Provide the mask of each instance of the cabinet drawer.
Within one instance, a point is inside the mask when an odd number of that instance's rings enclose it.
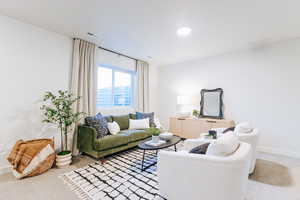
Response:
[[[184,138],[199,138],[202,133],[207,133],[210,128],[210,124],[199,120],[186,120],[182,122],[182,133],[184,136]]]
[[[210,118],[190,119],[191,118],[184,119],[180,119],[173,117],[171,118],[170,119],[170,132],[183,138],[199,138],[202,133],[208,133],[209,130],[213,128],[226,128],[231,127],[235,125],[234,121],[230,120],[208,119]]]
[[[219,120],[219,121],[214,122],[216,123],[211,123],[211,128],[227,128],[235,126],[234,122],[232,121],[223,121]]]

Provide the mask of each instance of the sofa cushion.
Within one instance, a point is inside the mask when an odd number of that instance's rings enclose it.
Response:
[[[118,134],[114,135],[109,135],[102,138],[96,140],[94,144],[94,146],[95,150],[100,151],[101,151],[113,148],[124,145],[128,144],[129,140],[129,137],[127,135],[123,134]]]
[[[95,128],[97,132],[97,138],[101,138],[107,135],[108,135],[109,131],[108,132],[107,122],[105,118],[100,114],[102,113],[99,113],[95,116],[90,116],[85,118],[85,122],[87,125]]]
[[[155,127],[154,118],[154,112],[150,113],[146,113],[136,112],[136,119],[142,119],[149,118],[149,126],[151,127]]]
[[[105,118],[107,122],[112,123],[113,122],[112,117],[113,116],[107,115],[103,117]]]
[[[119,125],[121,130],[125,130],[129,128],[129,115],[127,114],[128,115],[124,115],[112,116],[113,121],[117,122]]]
[[[150,134],[147,130],[124,130],[119,133],[122,134],[129,136],[128,137],[129,142],[133,142],[147,138],[151,136],[151,132]]]

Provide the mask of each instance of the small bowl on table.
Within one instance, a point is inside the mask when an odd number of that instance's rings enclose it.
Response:
[[[168,141],[173,137],[173,134],[168,132],[164,132],[166,133],[162,133],[158,136],[163,140]]]

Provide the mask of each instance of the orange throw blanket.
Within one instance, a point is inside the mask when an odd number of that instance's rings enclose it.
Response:
[[[23,173],[23,171],[30,163],[33,158],[44,148],[49,144],[54,148],[54,144],[53,140],[49,139],[40,139],[36,140],[32,140],[26,141],[21,140],[17,141],[7,159],[9,161],[13,168],[15,170],[19,173]]]

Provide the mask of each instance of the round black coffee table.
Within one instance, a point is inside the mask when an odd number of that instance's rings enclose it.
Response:
[[[145,153],[145,152],[149,150],[152,151],[156,151],[156,155],[158,150],[167,148],[173,146],[174,146],[174,150],[177,151],[176,143],[177,145],[181,140],[181,138],[177,136],[173,136],[170,140],[166,141],[167,142],[161,145],[157,146],[146,145],[148,144],[144,143],[153,139],[151,138],[147,139],[139,143],[138,146],[139,149],[143,150],[142,166],[141,169],[143,171],[152,166],[156,164],[158,162],[155,162],[151,164],[146,167],[144,167]]]

